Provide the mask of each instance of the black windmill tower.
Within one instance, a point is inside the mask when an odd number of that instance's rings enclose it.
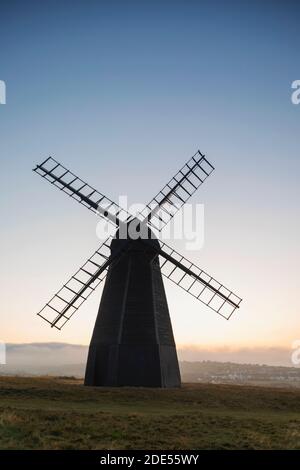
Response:
[[[96,251],[53,297],[38,314],[54,327],[60,330],[101,282],[106,279],[90,345],[84,384],[95,386],[131,386],[180,387],[180,375],[176,350],[162,275],[169,279],[219,314],[228,319],[239,306],[241,299],[219,282],[156,237],[153,232],[159,233],[175,214],[215,169],[199,150],[161,190],[136,218],[86,183],[51,157],[35,167],[34,171],[74,199],[114,225],[116,229],[115,236],[107,238]]]

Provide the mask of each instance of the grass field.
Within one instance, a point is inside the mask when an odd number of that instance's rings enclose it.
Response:
[[[0,377],[0,449],[186,449],[300,449],[300,391],[279,389],[225,385],[186,384],[179,390],[166,390],[137,388],[133,389],[91,388],[84,387],[80,380],[45,378]]]

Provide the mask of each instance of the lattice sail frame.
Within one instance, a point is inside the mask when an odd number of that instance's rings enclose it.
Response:
[[[33,170],[38,174],[81,204],[82,204],[90,210],[110,222],[116,227],[118,227],[120,223],[127,223],[132,217],[127,211],[121,208],[111,200],[84,181],[54,159],[52,157],[48,157],[44,162],[39,165]]]
[[[106,276],[110,258],[110,244],[113,236],[109,236],[104,242],[88,259],[79,269],[47,303],[38,314],[41,317],[52,326],[60,330],[92,293],[105,278]]]
[[[187,259],[165,243],[160,241],[161,251],[158,256],[161,271],[164,276],[183,289],[188,293],[199,300],[207,306],[226,319],[230,319],[235,310],[238,309],[242,299],[206,272]]]
[[[140,213],[139,216],[144,219],[144,223],[147,222],[150,227],[160,232],[173,217],[210,175],[214,170],[213,166],[199,150],[196,154],[191,157],[188,161],[163,188],[145,207]]]

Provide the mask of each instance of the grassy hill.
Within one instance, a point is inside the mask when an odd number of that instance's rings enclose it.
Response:
[[[300,390],[291,390],[229,385],[197,384],[186,384],[179,390],[169,390],[134,388],[113,389],[109,388],[85,388],[79,379],[0,377],[0,449],[187,449],[300,449]]]

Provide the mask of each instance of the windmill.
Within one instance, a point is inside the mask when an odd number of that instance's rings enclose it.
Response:
[[[189,160],[137,216],[133,216],[92,187],[51,157],[35,167],[34,171],[84,206],[112,224],[116,230],[115,235],[107,238],[101,245],[51,299],[38,314],[52,326],[60,330],[70,319],[100,283],[105,282],[89,350],[85,376],[85,385],[102,386],[134,386],[175,387],[180,386],[180,375],[176,350],[162,275],[170,280],[220,315],[228,319],[239,306],[242,299],[165,243],[157,239],[154,233],[160,233],[178,211],[211,174],[214,168],[199,150]]]

